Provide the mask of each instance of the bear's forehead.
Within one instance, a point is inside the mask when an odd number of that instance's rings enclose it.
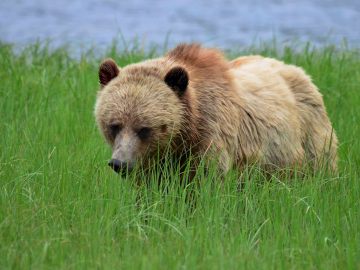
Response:
[[[128,127],[135,128],[140,128],[145,126],[150,127],[154,127],[159,126],[163,124],[171,124],[175,118],[181,117],[181,112],[177,111],[176,113],[163,109],[159,109],[159,107],[154,106],[138,107],[124,106],[122,107],[117,107],[111,108],[108,112],[105,122],[110,123],[114,123],[121,124]]]
[[[120,77],[128,76],[129,77],[148,77],[148,76],[160,79],[163,79],[166,73],[171,67],[174,63],[165,58],[158,58],[154,59],[150,59],[140,63],[137,63],[131,64],[121,68],[120,73]]]
[[[143,119],[161,117],[170,117],[170,113],[178,113],[180,109],[181,105],[177,97],[173,94],[171,90],[166,88],[162,89],[145,84],[141,86],[134,84],[125,83],[114,89],[109,89],[102,102],[101,108],[105,109],[107,115],[111,118],[115,116],[127,119]]]
[[[155,105],[160,106],[164,103],[173,103],[178,101],[178,98],[172,89],[167,86],[165,82],[160,68],[151,66],[135,66],[137,65],[124,68],[113,82],[105,89],[104,94],[109,101],[123,101],[122,106],[151,106]]]
[[[130,78],[129,79],[133,78],[144,77],[151,77],[161,79],[162,77],[162,70],[163,69],[158,66],[154,65],[136,65],[132,66],[129,66],[124,68],[120,74],[120,78],[123,74],[124,75]]]
[[[142,77],[144,78],[133,79],[129,80],[119,80],[112,88],[108,89],[106,96],[109,102],[115,102],[119,106],[148,106],[161,106],[161,104],[173,103],[177,101],[177,98],[171,89],[170,89],[161,81]]]
[[[158,59],[155,65],[153,61],[146,62],[141,64],[133,64],[121,69],[119,74],[107,87],[102,90],[101,96],[100,107],[106,117],[106,122],[123,122],[127,121],[136,124],[144,124],[144,122],[157,122],[157,119],[164,121],[164,119],[171,119],[176,115],[180,116],[182,105],[178,97],[165,83],[164,78],[167,69],[166,64],[160,65]]]

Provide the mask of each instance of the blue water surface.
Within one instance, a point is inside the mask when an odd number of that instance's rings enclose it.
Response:
[[[24,45],[40,40],[50,40],[53,46],[60,46],[64,44],[69,44],[78,48],[107,48],[115,38],[129,42],[138,37],[139,45],[149,46],[153,44],[171,47],[180,42],[197,41],[209,46],[216,46],[224,48],[234,48],[255,44],[260,41],[270,41],[275,37],[280,42],[294,41],[305,42],[309,41],[315,44],[321,45],[331,43],[340,44],[345,38],[350,46],[359,47],[360,41],[360,0],[301,0],[297,1],[269,0],[207,0],[193,1],[187,0],[177,1],[155,0],[150,1],[142,0],[53,0],[0,0],[0,41]]]

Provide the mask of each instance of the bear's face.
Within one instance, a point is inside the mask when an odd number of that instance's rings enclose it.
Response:
[[[157,156],[158,152],[169,146],[171,139],[179,135],[182,128],[184,116],[184,106],[181,97],[188,85],[188,77],[186,72],[183,68],[176,67],[170,70],[163,79],[155,76],[150,76],[144,72],[143,77],[138,67],[135,77],[131,68],[124,68],[121,72],[113,60],[107,60],[100,65],[99,75],[100,83],[102,87],[98,94],[95,109],[95,114],[97,122],[104,136],[113,149],[112,157],[109,165],[117,172],[130,170],[139,161],[143,161],[151,157]]]

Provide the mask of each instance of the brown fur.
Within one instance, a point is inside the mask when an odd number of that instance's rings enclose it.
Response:
[[[324,160],[329,161],[331,169],[336,169],[337,139],[326,113],[321,94],[308,76],[300,68],[272,59],[255,56],[241,57],[230,62],[226,60],[220,51],[213,49],[207,49],[195,44],[188,45],[182,44],[163,57],[127,66],[99,92],[95,112],[97,121],[106,138],[116,151],[116,143],[108,135],[108,125],[113,121],[126,125],[122,135],[134,136],[134,129],[140,126],[149,126],[153,128],[153,136],[149,143],[140,142],[134,138],[135,159],[152,156],[155,144],[164,145],[172,137],[174,151],[190,149],[201,155],[207,154],[218,158],[220,167],[226,172],[233,164],[239,168],[250,163],[257,163],[267,169],[301,166],[308,162],[315,169],[322,165]],[[164,82],[164,77],[173,67],[182,67],[188,73],[189,79],[188,87],[182,96],[177,96]],[[159,126],[167,127],[164,132]]]
[[[238,57],[238,58],[234,60],[229,63],[232,69],[233,68],[238,68],[243,65],[245,64],[249,64],[251,62],[258,61],[263,58],[262,57],[257,55],[251,55],[253,56],[248,56]]]

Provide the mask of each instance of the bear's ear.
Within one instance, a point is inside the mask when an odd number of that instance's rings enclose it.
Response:
[[[187,88],[189,80],[187,71],[184,68],[180,67],[174,67],[166,74],[165,79],[164,78],[166,84],[172,89],[180,96],[182,96]]]
[[[99,81],[101,85],[101,87],[104,87],[106,85],[114,78],[119,74],[119,69],[117,65],[113,59],[105,59],[101,64],[99,68]]]

